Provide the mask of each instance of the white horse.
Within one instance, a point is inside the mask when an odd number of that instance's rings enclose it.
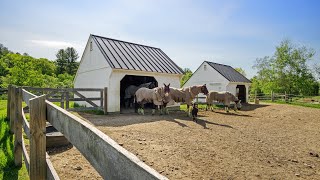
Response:
[[[154,88],[154,83],[152,82],[147,82],[149,83],[145,83],[138,86],[132,85],[128,86],[125,90],[125,95],[124,97],[126,109],[129,105],[130,101],[131,98],[132,100],[134,96],[136,91],[140,88],[144,87],[147,88]]]
[[[135,94],[135,101],[139,106],[138,113],[144,115],[144,104],[147,103],[153,103],[152,114],[152,116],[155,112],[155,106],[159,106],[162,107],[162,105],[168,103],[170,100],[170,95],[169,97],[170,90],[169,85],[165,85],[164,83],[164,87],[158,87],[151,89],[145,88],[143,87],[137,90]],[[162,108],[160,108],[160,114],[162,114]]]

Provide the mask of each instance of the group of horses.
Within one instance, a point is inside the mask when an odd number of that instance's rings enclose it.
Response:
[[[234,110],[241,108],[241,104],[237,97],[235,97],[232,93],[228,92],[224,92],[208,91],[206,84],[202,85],[196,85],[188,87],[182,88],[178,88],[170,87],[170,83],[169,85],[163,84],[164,86],[160,87],[156,87],[150,88],[150,83],[146,83],[136,87],[129,86],[125,91],[125,99],[130,99],[133,95],[135,103],[135,108],[136,112],[143,115],[144,113],[144,105],[147,103],[153,103],[152,114],[153,116],[157,107],[160,111],[160,114],[169,114],[167,107],[166,107],[169,102],[173,101],[178,103],[183,102],[187,104],[187,111],[189,116],[191,116],[191,112],[190,108],[192,105],[194,109],[195,108],[193,100],[198,94],[203,93],[206,97],[206,101],[207,105],[206,109],[212,109],[212,102],[216,101],[224,103],[227,112],[231,102],[235,102]]]

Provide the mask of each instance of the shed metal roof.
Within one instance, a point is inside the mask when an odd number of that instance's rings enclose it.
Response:
[[[213,68],[217,71],[223,76],[231,82],[240,82],[251,83],[251,81],[244,76],[233,68],[231,66],[220,64],[207,61],[204,62],[206,62]]]
[[[143,71],[164,73],[177,74],[183,74],[183,70],[172,61],[161,49],[149,46],[134,43],[113,39],[95,35],[91,35],[97,45],[111,67],[115,69],[122,69]]]

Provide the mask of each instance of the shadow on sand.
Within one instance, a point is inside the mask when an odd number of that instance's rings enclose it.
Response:
[[[232,126],[223,124],[216,123],[205,120],[198,118],[197,119],[197,124],[201,125],[204,129],[210,129],[208,128],[207,128],[207,124],[210,124],[223,127],[230,128],[234,128]]]
[[[233,116],[238,116],[249,117],[253,117],[251,115],[241,114],[236,113],[232,112],[234,110],[229,110],[229,113],[225,112],[226,111],[222,112],[218,111],[212,111],[215,113],[224,115]]]
[[[193,122],[192,118],[188,117],[184,111],[175,111],[169,113],[171,114],[167,115],[161,115],[157,114],[155,115],[147,114],[143,115],[139,115],[135,113],[125,114],[116,114],[104,116],[102,115],[93,115],[82,113],[80,113],[81,116],[89,121],[96,126],[101,126],[118,127],[131,125],[135,124],[146,123],[150,123],[160,121],[166,121],[175,123],[182,127],[187,127],[189,126],[182,121],[191,122]],[[197,123],[206,129],[208,129],[206,124],[210,124],[220,126],[222,127],[233,128],[232,126],[211,122],[203,119],[203,117],[209,117],[205,115],[199,115],[197,119]]]
[[[243,105],[241,109],[241,111],[251,111],[256,109],[266,107],[270,105],[262,104],[252,104],[247,103],[243,104]]]

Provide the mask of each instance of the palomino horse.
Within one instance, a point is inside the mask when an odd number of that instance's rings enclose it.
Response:
[[[206,101],[207,105],[206,110],[211,109],[213,112],[212,103],[214,101],[222,102],[224,104],[226,112],[230,112],[229,111],[230,102],[235,102],[234,109],[234,111],[242,109],[241,108],[241,100],[240,100],[231,93],[227,91],[220,92],[214,91],[210,91],[207,96],[206,99]]]
[[[125,107],[128,108],[129,104],[131,104],[133,102],[133,98],[135,94],[135,93],[139,88],[144,87],[151,89],[155,87],[155,86],[153,82],[147,82],[149,83],[145,83],[138,86],[133,85],[129,85],[125,90],[125,94],[124,98],[125,102]]]
[[[140,114],[144,115],[144,104],[147,103],[153,103],[154,105],[152,111],[152,116],[155,112],[155,106],[159,106],[161,107],[164,103],[168,103],[170,99],[170,84],[166,85],[165,83],[164,86],[165,87],[158,87],[151,89],[145,88],[141,88],[136,91],[135,96],[135,102],[139,105],[138,112]],[[162,108],[160,108],[160,114],[162,114]]]
[[[192,116],[190,114],[190,106],[192,106],[192,102],[195,97],[200,93],[202,93],[205,95],[209,94],[208,93],[208,90],[206,86],[206,84],[202,85],[198,85],[187,87],[180,89],[174,88],[170,88],[170,93],[171,99],[175,101],[176,102],[184,102],[187,104],[187,108],[188,116]]]

